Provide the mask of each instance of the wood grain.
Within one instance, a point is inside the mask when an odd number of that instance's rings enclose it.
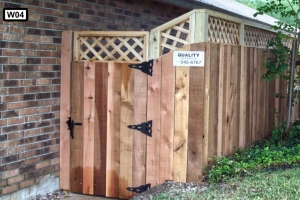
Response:
[[[72,148],[71,157],[71,191],[75,193],[83,193],[83,186],[82,188],[83,180],[83,126],[75,126],[73,131],[74,135],[74,139],[71,140],[71,150]],[[71,83],[71,87],[72,91],[71,96],[71,113],[72,119],[76,122],[83,122],[83,112],[84,90],[83,85],[84,63],[82,62],[73,62],[72,64]]]
[[[189,97],[189,106],[188,137],[188,151],[187,158],[188,162],[187,171],[187,182],[199,182],[202,177],[202,141],[204,118],[204,67],[190,67],[190,74]],[[200,43],[198,44],[192,44],[190,50],[205,51],[205,43]]]
[[[160,150],[159,152],[160,145],[160,141],[161,127],[160,120],[161,98],[161,58],[154,60],[153,67],[153,75],[148,77],[148,91],[147,114],[147,121],[153,120],[152,129],[152,137],[147,137],[147,142],[146,171],[146,183],[151,183],[152,187],[160,183],[159,180],[159,158]]]
[[[159,157],[160,163],[159,180],[161,184],[166,180],[173,180],[172,169],[173,171],[173,156],[174,124],[174,108],[175,86],[175,68],[172,63],[173,56],[172,52],[161,57],[162,80],[161,83],[161,109],[160,113],[161,117],[161,129],[160,152]]]
[[[60,109],[60,189],[65,190],[70,190],[70,154],[71,156],[70,147],[70,137],[68,129],[66,122],[68,117],[70,117],[70,108],[71,102],[70,98],[71,94],[70,95],[71,81],[71,75],[72,45],[72,31],[62,31],[61,58],[61,76]]]
[[[121,65],[114,62],[109,62],[108,67],[108,94],[107,99],[108,97],[107,128],[107,157],[106,164],[107,162],[106,185],[106,196],[110,197],[119,198],[119,185],[120,153],[120,126],[121,96],[121,84],[122,76]]]
[[[94,157],[95,158],[94,165],[94,194],[97,195],[105,196],[106,192],[106,158],[107,128],[107,94],[108,90],[107,86],[108,68],[108,64],[103,62],[96,63],[95,74],[95,122]]]
[[[122,64],[121,90],[121,103],[120,122],[121,120],[120,129],[120,161],[119,184],[119,198],[126,199],[130,198],[133,196],[132,192],[126,190],[127,187],[132,187],[132,176],[133,170],[132,172],[133,150],[133,130],[126,127],[133,124],[134,104],[133,106],[134,100],[134,76],[133,69],[128,67],[128,64]]]

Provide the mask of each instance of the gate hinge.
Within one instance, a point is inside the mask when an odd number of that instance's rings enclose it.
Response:
[[[152,76],[153,70],[153,60],[154,59],[150,60],[147,62],[143,62],[139,64],[130,64],[128,65],[131,69],[132,68],[140,70],[145,73],[151,76]]]
[[[68,130],[70,130],[70,135],[73,140],[74,138],[73,130],[75,125],[77,125],[81,126],[83,124],[81,123],[74,122],[71,117],[68,117],[68,120],[66,122],[68,125]]]
[[[142,185],[138,187],[130,187],[132,188],[128,187],[127,186],[126,190],[138,193],[142,193],[142,192],[146,191],[146,190],[151,188],[151,184],[145,184],[147,185]]]
[[[152,137],[152,120],[149,120],[151,121],[140,123],[142,124],[134,125],[129,125],[128,128],[133,129],[140,131],[148,136]]]

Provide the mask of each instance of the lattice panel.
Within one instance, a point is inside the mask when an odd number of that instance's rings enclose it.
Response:
[[[161,55],[165,54],[171,51],[181,47],[187,44],[189,44],[189,38],[190,30],[189,19],[187,19],[187,20],[177,24],[176,25],[165,30],[161,32]]]
[[[245,46],[262,47],[266,47],[267,44],[270,39],[276,36],[276,33],[262,29],[255,27],[245,25],[244,36],[244,44]]]
[[[237,45],[240,44],[240,25],[241,24],[215,17],[209,16],[208,27],[208,40],[212,42],[215,42],[229,44],[233,44]]]
[[[133,36],[135,37],[129,36],[78,36],[79,47],[78,56],[79,60],[88,60],[111,61],[146,61],[145,48],[146,50],[145,44],[146,40],[144,36]]]

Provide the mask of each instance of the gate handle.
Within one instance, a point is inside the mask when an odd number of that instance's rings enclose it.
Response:
[[[83,124],[81,123],[73,122],[75,121],[70,118],[72,117],[68,117],[68,121],[65,122],[68,124],[68,130],[70,130],[70,135],[73,140],[74,138],[73,130],[75,125],[77,125],[81,126]]]

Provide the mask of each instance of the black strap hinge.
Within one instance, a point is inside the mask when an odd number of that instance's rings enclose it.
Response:
[[[128,128],[133,129],[140,131],[148,136],[152,137],[152,120],[149,120],[151,121],[140,123],[142,124],[134,125],[129,125]]]
[[[145,191],[146,191],[146,190],[151,188],[151,184],[145,184],[147,185],[142,185],[138,187],[127,187],[126,190],[131,191],[137,193],[141,193]]]
[[[151,60],[147,61],[149,62],[145,62],[138,64],[133,64],[127,65],[131,68],[137,69],[140,70],[145,73],[151,76],[152,76],[153,70],[153,59]]]
[[[83,124],[81,123],[73,122],[75,121],[70,118],[72,117],[68,117],[68,120],[66,122],[68,125],[68,130],[70,130],[70,135],[73,140],[74,138],[74,133],[73,135],[74,126],[77,125],[81,126]]]

